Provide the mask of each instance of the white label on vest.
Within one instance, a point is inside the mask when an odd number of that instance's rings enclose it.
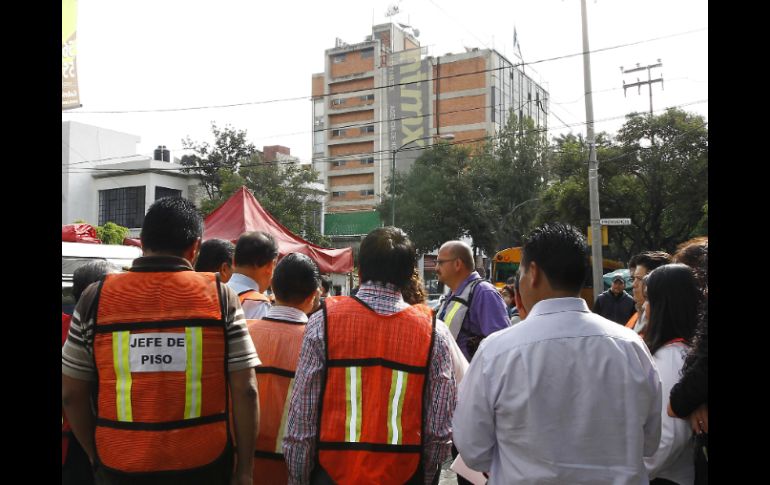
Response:
[[[186,370],[186,350],[184,333],[139,333],[130,335],[129,350],[130,372],[177,372]]]

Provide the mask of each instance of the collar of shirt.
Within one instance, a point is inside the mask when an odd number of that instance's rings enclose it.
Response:
[[[468,277],[461,282],[456,291],[451,293],[449,297],[460,294],[469,283],[477,279],[482,279],[478,272],[473,271]]]
[[[131,270],[142,271],[164,272],[167,271],[192,271],[194,270],[191,264],[185,258],[174,256],[143,256],[133,260]]]
[[[235,291],[236,294],[239,294],[245,291],[250,290],[260,291],[259,286],[253,279],[243,274],[239,273],[233,273],[230,279],[227,283],[228,286]]]
[[[307,315],[302,311],[292,307],[286,306],[272,306],[264,318],[270,318],[278,320],[284,320],[293,322],[306,324],[308,321]]]
[[[401,292],[395,285],[388,283],[383,284],[378,282],[369,281],[362,283],[356,297],[368,305],[376,312],[382,314],[391,314],[401,310],[409,306],[403,299]]]
[[[590,312],[586,302],[582,298],[568,297],[562,298],[552,298],[539,301],[534,305],[528,315],[529,316],[545,315],[546,314],[570,311],[586,312],[586,313]]]

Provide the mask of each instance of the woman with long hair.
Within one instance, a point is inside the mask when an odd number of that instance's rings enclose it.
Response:
[[[694,480],[693,457],[690,442],[692,431],[687,422],[669,416],[667,412],[668,403],[667,398],[672,388],[679,380],[682,367],[693,340],[698,319],[698,307],[701,294],[692,269],[684,264],[668,264],[651,271],[646,286],[649,311],[648,327],[644,338],[658,368],[662,383],[662,396],[661,410],[662,420],[660,445],[652,457],[644,458],[652,484],[666,484],[691,485]]]

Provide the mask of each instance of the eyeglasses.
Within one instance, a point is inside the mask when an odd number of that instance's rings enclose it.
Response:
[[[436,265],[439,266],[444,263],[451,261],[453,261],[460,258],[453,258],[449,259],[441,260],[437,259],[436,261]]]

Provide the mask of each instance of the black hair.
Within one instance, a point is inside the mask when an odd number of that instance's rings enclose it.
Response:
[[[195,271],[200,272],[217,272],[223,263],[233,264],[233,258],[235,250],[235,245],[229,241],[221,239],[209,239],[201,244],[200,251],[195,266]]]
[[[636,266],[644,266],[648,273],[661,266],[671,263],[671,255],[662,251],[644,251],[635,256],[636,258]]]
[[[321,284],[324,290],[324,291],[328,292],[331,290],[332,282],[330,277],[326,275],[322,275],[321,278]]]
[[[675,263],[660,266],[651,272],[648,279],[646,288],[650,309],[648,322],[649,327],[645,335],[645,340],[652,354],[673,339],[682,338],[689,344],[692,340],[697,325],[700,294],[692,269],[684,264]]]
[[[140,237],[144,249],[163,254],[179,256],[193,244],[203,234],[203,218],[193,203],[186,199],[179,197],[164,197],[154,202],[150,207],[144,219]]]
[[[583,285],[588,264],[588,256],[586,238],[573,226],[559,222],[545,224],[533,230],[527,238],[522,248],[522,264],[526,272],[530,262],[535,262],[545,275],[553,290],[579,292]]]
[[[75,300],[77,302],[86,288],[93,283],[101,279],[102,276],[111,273],[119,272],[120,268],[113,264],[105,260],[90,261],[75,269],[73,273],[73,278],[72,293]]]
[[[404,289],[408,286],[417,261],[415,247],[405,232],[397,227],[388,226],[372,230],[361,242],[359,256],[359,277],[362,282],[371,281],[394,284],[400,289]]]
[[[274,260],[278,255],[278,247],[274,239],[270,234],[259,231],[246,232],[241,235],[236,243],[234,255],[234,264],[237,266],[255,266],[260,267],[265,265]]]
[[[290,253],[283,258],[276,266],[273,274],[272,285],[272,290],[278,300],[288,303],[295,304],[301,303],[317,290],[320,284],[320,277],[318,268],[315,262],[306,255],[298,253]]]

